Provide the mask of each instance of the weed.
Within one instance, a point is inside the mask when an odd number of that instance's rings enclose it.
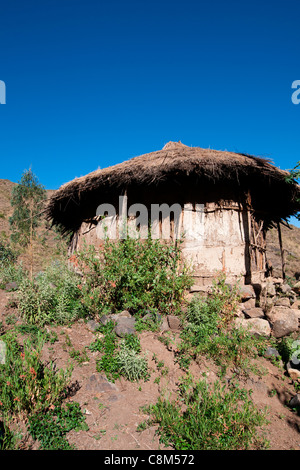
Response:
[[[48,410],[47,413],[42,412],[34,414],[29,417],[28,430],[33,438],[39,441],[40,445],[40,450],[69,450],[74,449],[74,446],[70,445],[66,437],[67,433],[72,430],[78,431],[79,429],[87,430],[87,427],[84,416],[78,403],[75,402],[71,403],[67,403],[65,407],[57,406],[52,410]]]
[[[84,281],[82,285],[83,302],[87,310],[96,316],[100,312],[104,314],[110,311],[120,311],[126,309],[135,313],[147,310],[164,313],[170,313],[178,310],[185,290],[192,284],[190,274],[187,267],[180,262],[181,256],[181,250],[180,243],[173,245],[162,244],[159,240],[153,240],[149,238],[143,242],[128,237],[118,242],[106,240],[101,255],[97,254],[94,247],[90,246],[70,260],[79,265],[84,275]]]
[[[138,429],[143,430],[148,425],[157,423],[159,427],[160,442],[177,450],[242,450],[252,448],[265,448],[267,444],[256,432],[256,427],[267,423],[265,412],[256,409],[250,397],[250,393],[234,384],[227,388],[219,382],[215,382],[212,387],[205,381],[194,382],[189,375],[180,384],[177,400],[171,402],[160,397],[155,405],[148,406],[147,413],[151,416],[145,423],[139,425]]]

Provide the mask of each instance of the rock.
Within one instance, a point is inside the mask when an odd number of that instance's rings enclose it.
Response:
[[[160,326],[160,332],[168,331],[169,329],[169,325],[168,321],[166,317],[164,317],[162,322]]]
[[[244,309],[243,308],[243,313],[244,313],[246,317],[251,318],[263,318],[264,316],[264,312],[262,308],[254,307],[256,308]]]
[[[135,320],[132,316],[129,318],[125,317],[121,317],[116,320],[116,324],[114,329],[116,334],[120,337],[124,337],[128,334],[135,334]]]
[[[276,294],[276,290],[275,286],[273,282],[267,281],[265,288],[265,292],[267,296],[269,296],[274,297]]]
[[[297,282],[297,283],[293,285],[293,290],[296,294],[300,294],[300,281]]]
[[[115,384],[108,381],[107,378],[99,373],[94,373],[89,378],[86,385],[86,390],[91,391],[97,393],[114,391],[118,391],[118,389],[116,385]]]
[[[102,315],[104,316],[101,316],[100,320],[99,320],[101,324],[105,326],[111,319],[111,317],[106,315]]]
[[[277,285],[283,284],[284,281],[283,278],[272,278],[274,284]]]
[[[255,299],[256,297],[255,291],[252,285],[241,285],[239,289],[239,293],[241,297],[242,300],[245,301],[249,299]]]
[[[277,306],[290,307],[290,302],[289,298],[284,297],[283,298],[279,298],[277,301],[276,299],[275,306]]]
[[[118,320],[120,318],[130,318],[133,316],[126,310],[125,310],[121,312],[116,314],[113,314],[109,317],[114,320]]]
[[[241,327],[247,330],[250,335],[260,336],[264,336],[269,337],[271,334],[271,330],[269,322],[267,320],[260,318],[252,318],[250,319],[238,319],[235,323],[236,325]]]
[[[292,367],[291,363],[289,361],[287,364],[287,371],[292,380],[296,381],[300,381],[300,372],[299,368]]]
[[[168,324],[170,329],[173,330],[179,330],[181,326],[181,322],[180,318],[174,315],[168,315],[167,318]]]
[[[298,300],[296,300],[291,306],[291,308],[295,310],[300,309],[300,301]]]
[[[100,326],[101,325],[97,322],[93,320],[89,320],[86,325],[89,330],[93,332],[95,332]]]
[[[282,283],[278,289],[281,293],[286,294],[292,290],[292,289],[288,284],[284,283],[283,285]]]
[[[273,335],[278,338],[288,335],[298,329],[298,318],[294,310],[286,307],[276,307],[276,306],[271,309],[271,311],[266,313],[266,315],[271,323]]]
[[[5,286],[5,290],[9,291],[16,290],[18,289],[18,285],[14,280],[13,282],[7,283]]]
[[[290,400],[289,405],[290,406],[294,408],[300,407],[300,394],[297,394]]]
[[[280,353],[278,352],[276,348],[270,347],[268,347],[265,352],[264,355],[267,359],[268,358],[280,357]]]
[[[142,320],[145,321],[149,320],[155,322],[160,322],[162,318],[161,314],[154,312],[149,312],[144,315],[142,319]]]
[[[255,308],[256,304],[256,299],[252,298],[247,300],[241,304],[240,305],[241,308],[244,309],[248,309]]]

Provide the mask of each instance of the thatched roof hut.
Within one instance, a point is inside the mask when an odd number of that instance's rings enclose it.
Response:
[[[265,249],[263,233],[268,229],[300,211],[300,191],[298,185],[287,181],[288,172],[279,169],[266,159],[245,154],[186,146],[180,142],[169,142],[161,150],[139,156],[108,168],[98,170],[63,185],[52,197],[47,208],[47,214],[54,224],[60,225],[65,232],[79,233],[83,223],[95,223],[96,210],[99,204],[108,202],[117,206],[119,195],[126,193],[130,204],[137,202],[148,205],[152,203],[171,203],[176,202],[182,205],[199,203],[204,204],[206,213],[217,211],[222,214],[225,210],[240,213],[239,223],[243,225],[243,243],[255,246],[261,252]],[[258,271],[264,271],[265,256],[259,262]],[[231,237],[230,230],[225,237]],[[249,274],[249,266],[244,269]],[[218,246],[213,243],[214,249]]]

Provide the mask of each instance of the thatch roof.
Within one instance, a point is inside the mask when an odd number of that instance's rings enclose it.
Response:
[[[158,187],[176,180],[176,185],[203,182],[216,185],[229,184],[239,188],[241,192],[249,191],[264,199],[264,209],[269,215],[269,220],[273,221],[287,218],[300,210],[299,202],[300,192],[298,185],[289,183],[285,180],[289,173],[279,169],[266,159],[245,154],[186,146],[180,142],[169,142],[161,150],[139,156],[119,164],[92,172],[85,176],[77,178],[65,184],[54,193],[47,208],[47,215],[56,225],[62,225],[65,231],[75,231],[84,219],[91,216],[91,206],[92,200],[96,205],[92,208],[93,212],[99,203],[105,202],[109,203],[110,194],[121,195],[124,190],[133,187]],[[86,213],[89,206],[89,214]]]

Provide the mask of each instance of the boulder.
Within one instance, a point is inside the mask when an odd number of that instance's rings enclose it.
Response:
[[[277,349],[272,347],[268,347],[265,352],[264,355],[267,359],[268,358],[280,357],[280,354]]]
[[[179,330],[181,326],[181,322],[180,318],[174,315],[168,315],[167,318],[168,324],[170,329],[173,330]]]
[[[90,331],[94,332],[101,326],[100,323],[99,323],[94,320],[89,320],[86,325],[87,327]]]
[[[267,320],[260,318],[252,318],[250,319],[237,319],[235,323],[236,325],[241,327],[247,330],[250,335],[260,336],[264,336],[269,337],[271,334],[271,330],[269,322]]]
[[[118,320],[120,318],[130,318],[133,316],[126,310],[123,311],[119,313],[110,315],[110,318],[113,320]]]
[[[282,283],[278,289],[281,293],[285,294],[289,293],[292,289],[287,283],[283,283],[283,285]]]
[[[264,316],[264,312],[262,308],[254,307],[256,308],[244,309],[242,310],[244,314],[247,318],[263,318]]]
[[[247,300],[246,300],[239,306],[243,309],[248,309],[255,308],[256,304],[256,300],[255,298],[251,298]]]
[[[291,308],[296,310],[299,309],[300,309],[300,301],[298,300],[296,300],[291,306]]]
[[[293,291],[297,294],[299,295],[300,293],[300,281],[297,282],[297,283],[293,285]]]
[[[120,337],[122,338],[126,336],[128,334],[135,334],[135,319],[132,317],[129,318],[125,317],[121,317],[116,320],[116,324],[114,329],[116,334]]]
[[[275,306],[290,307],[290,302],[289,298],[285,297],[284,297],[277,299],[275,303]]]
[[[300,394],[297,394],[290,400],[289,405],[290,406],[294,408],[296,408],[300,407]]]
[[[160,332],[162,332],[162,333],[169,330],[169,325],[168,321],[166,317],[164,317],[160,326]]]
[[[293,332],[298,330],[298,317],[293,309],[285,307],[274,306],[270,311],[266,313],[266,315],[271,324],[272,328],[273,335],[278,338],[288,335]]]
[[[276,289],[274,283],[269,281],[269,282],[266,283],[265,289],[265,293],[267,296],[274,297],[276,294]]]
[[[292,380],[296,381],[300,381],[300,373],[299,366],[297,369],[295,365],[292,366],[291,362],[288,362],[287,365],[287,371]]]
[[[255,291],[252,285],[241,285],[239,289],[239,293],[241,297],[241,300],[244,301],[251,299],[255,299],[256,297]]]

